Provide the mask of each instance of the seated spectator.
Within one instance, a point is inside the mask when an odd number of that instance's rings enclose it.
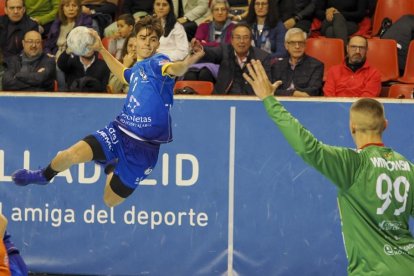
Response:
[[[285,39],[285,46],[289,54],[289,58],[279,60],[272,66],[271,71],[272,83],[281,79],[282,83],[275,92],[275,95],[280,96],[295,96],[299,97],[316,96],[320,96],[323,83],[324,66],[322,62],[305,54],[306,41],[307,35],[302,29],[296,28],[291,28],[286,32]]]
[[[81,4],[80,0],[61,0],[59,8],[58,18],[53,22],[49,32],[47,40],[45,42],[45,52],[54,55],[56,60],[57,61],[61,53],[65,52],[67,47],[66,40],[67,36],[72,29],[78,26],[92,27],[92,20],[91,16],[81,13]],[[66,83],[64,78],[64,74],[57,67],[56,77],[58,84],[58,91],[67,91]]]
[[[349,0],[345,1],[341,0],[317,0],[315,14],[318,19],[322,21],[321,34],[330,38],[339,38],[343,40],[345,45],[347,45],[349,36],[357,32],[359,27],[358,25],[367,14],[368,4],[368,0]]]
[[[3,57],[5,61],[10,57],[14,55],[20,54],[23,49],[22,41],[25,33],[31,30],[38,30],[38,24],[27,16],[23,0],[5,0],[5,15],[0,17],[0,48],[2,48],[3,53]]]
[[[0,244],[0,275],[11,275],[8,259],[7,253],[4,242]],[[6,230],[8,222],[7,218],[2,214],[0,212],[0,237],[4,237]]]
[[[39,30],[42,35],[42,38],[46,38],[51,26],[57,15],[59,7],[60,0],[38,0],[34,1],[26,1],[25,3],[27,15],[33,20],[39,24]]]
[[[56,66],[54,58],[49,56],[43,52],[42,43],[42,39],[40,33],[36,31],[30,31],[25,34],[23,41],[23,54],[12,56],[7,60],[5,72],[3,78],[3,89],[6,91],[53,91],[56,74]]]
[[[86,14],[92,17],[93,21],[93,27],[98,33],[102,38],[104,34],[104,29],[111,24],[116,13],[117,9],[118,0],[81,0],[82,13]]]
[[[53,22],[49,32],[47,40],[45,42],[45,51],[55,56],[57,60],[61,53],[66,50],[66,38],[69,32],[75,27],[80,26],[92,27],[92,18],[88,15],[83,14],[81,11],[81,4],[80,0],[62,0],[60,4],[59,9],[58,18]]]
[[[221,44],[230,44],[231,40],[231,35],[234,25],[228,17],[228,12],[229,6],[227,0],[213,0],[210,7],[213,17],[213,21],[202,23],[198,26],[195,38],[204,46],[218,46]],[[183,78],[185,80],[198,80],[209,81],[215,83],[217,76],[219,65],[212,63],[199,63],[191,66]]]
[[[202,62],[212,62],[220,65],[218,73],[218,77],[214,87],[214,94],[247,95],[254,95],[253,88],[243,79],[243,73],[247,73],[246,64],[250,62],[251,59],[260,60],[269,76],[270,76],[270,54],[256,47],[251,46],[252,42],[252,34],[250,26],[244,23],[239,23],[233,28],[231,41],[231,45],[222,44],[216,47],[204,47],[205,55],[202,60]]]
[[[117,23],[117,31],[111,39],[108,47],[108,51],[119,60],[121,60],[122,56],[122,51],[126,38],[133,32],[135,23],[134,17],[130,14],[124,14],[120,16],[119,17],[116,23]]]
[[[135,34],[131,34],[126,40],[123,47],[122,52],[122,57],[121,61],[125,67],[129,68],[133,66],[135,64],[136,60],[136,36]],[[120,80],[111,72],[110,75],[107,88],[107,92],[110,93],[128,93],[129,85],[125,84],[124,82]]]
[[[286,29],[290,29],[294,27],[302,29],[304,32],[309,33],[314,16],[316,5],[315,6],[316,0],[296,0],[292,1],[288,1],[291,6],[285,12],[285,16],[288,17],[286,20],[284,18],[284,25]]]
[[[405,68],[409,46],[411,41],[414,39],[414,14],[408,14],[401,17],[395,22],[391,26],[383,35],[381,38],[386,39],[391,39],[396,40],[398,48],[398,63],[400,74],[403,75]]]
[[[78,92],[106,92],[106,89],[108,82],[110,70],[104,61],[98,58],[97,53],[93,51],[84,56],[76,56],[70,53],[70,49],[68,49],[61,54],[57,62],[58,66],[65,76],[67,91]]]
[[[233,21],[238,22],[246,19],[248,12],[249,5],[251,0],[229,0],[229,7],[230,5],[229,11],[230,19]]]
[[[346,48],[347,52],[347,56],[344,63],[332,66],[328,71],[325,83],[323,89],[324,95],[330,97],[379,97],[381,90],[381,77],[380,73],[377,69],[370,66],[366,60],[368,45],[367,39],[361,36],[355,36],[350,39]]]
[[[8,256],[9,261],[9,265],[10,271],[12,276],[27,276],[28,274],[28,269],[26,264],[21,256],[19,251],[18,249],[11,240],[11,236],[6,230],[3,238],[3,242],[6,248]],[[2,274],[0,273],[0,275],[4,275]]]
[[[278,6],[275,0],[251,0],[249,8],[249,12],[246,21],[252,28],[253,42],[253,46],[257,47],[271,54],[272,59],[282,58],[288,56],[284,44],[284,39],[286,30],[280,18]]]
[[[197,28],[198,24],[204,22],[206,18],[208,18],[209,14],[209,10],[208,6],[209,4],[209,0],[173,0],[174,13],[177,17],[177,21],[183,25],[187,35],[188,41],[190,41],[194,38]]]
[[[231,33],[234,25],[228,17],[229,13],[229,5],[227,0],[213,0],[211,4],[210,8],[212,15],[212,21],[201,23],[198,27],[195,36],[196,39],[201,42],[203,46],[217,46],[222,43],[229,44],[231,40]]]
[[[139,1],[133,0],[123,0],[122,10],[122,14],[127,14],[125,13],[131,14],[135,17],[135,22],[146,15],[151,14],[153,10],[153,4],[154,0]],[[116,23],[114,22],[109,25],[109,26],[105,28],[104,32],[104,36],[107,37],[111,37],[116,31]]]
[[[156,17],[160,19],[164,29],[164,33],[159,42],[160,44],[157,50],[158,53],[162,53],[166,55],[173,61],[182,60],[188,55],[189,51],[189,45],[187,39],[186,33],[183,26],[177,22],[174,12],[172,0],[154,0],[154,13]]]

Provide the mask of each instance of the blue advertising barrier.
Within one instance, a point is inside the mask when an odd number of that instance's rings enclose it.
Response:
[[[102,200],[105,176],[101,168],[93,163],[81,164],[61,173],[47,186],[16,187],[11,181],[11,172],[22,167],[35,169],[46,165],[56,153],[105,125],[116,116],[123,102],[121,97],[87,96],[63,94],[26,94],[2,94],[0,100],[0,210],[9,220],[8,230],[32,272],[91,275],[346,275],[346,259],[342,241],[339,215],[336,204],[336,189],[329,181],[304,163],[293,151],[265,113],[262,103],[255,98],[177,97],[173,110],[174,142],[162,146],[158,164],[154,171],[123,204],[114,208],[105,207]],[[354,147],[348,131],[348,111],[351,101],[294,100],[282,99],[285,106],[319,139],[328,144]],[[414,161],[414,133],[410,127],[414,116],[413,102],[390,101],[385,103],[389,127],[385,134],[385,143]]]

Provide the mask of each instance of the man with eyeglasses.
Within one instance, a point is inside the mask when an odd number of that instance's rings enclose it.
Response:
[[[379,97],[381,90],[381,77],[380,72],[369,64],[366,60],[368,45],[367,39],[361,36],[355,36],[350,39],[346,49],[347,55],[343,63],[333,66],[329,69],[323,89],[324,95],[328,97]]]
[[[243,95],[255,95],[252,88],[243,77],[243,73],[247,72],[247,69],[245,65],[253,59],[260,60],[265,68],[270,77],[270,64],[271,58],[270,54],[256,47],[251,46],[252,44],[252,32],[250,26],[245,23],[237,23],[232,31],[231,40],[231,44],[224,44],[214,47],[204,47],[205,55],[201,62],[209,62],[219,64],[219,68],[216,82],[214,88],[214,94]]]
[[[49,56],[43,52],[41,34],[36,31],[30,31],[26,33],[22,42],[23,46],[23,50],[22,54],[12,56],[7,62],[3,78],[3,90],[8,91],[53,91],[54,83],[56,72],[56,66],[54,58]]]
[[[5,15],[0,17],[0,48],[2,48],[5,61],[10,57],[17,54],[20,54],[23,49],[22,41],[25,33],[31,30],[35,30],[38,31],[38,24],[27,16],[25,12],[26,12],[24,2],[23,0],[5,0]]]
[[[271,72],[271,79],[274,81],[281,80],[282,84],[275,90],[275,95],[280,96],[293,96],[297,97],[320,96],[323,83],[324,64],[318,60],[305,54],[306,42],[307,35],[302,29],[296,28],[291,28],[286,32],[285,39],[285,47],[288,51],[289,57],[282,60],[278,60],[272,67]]]

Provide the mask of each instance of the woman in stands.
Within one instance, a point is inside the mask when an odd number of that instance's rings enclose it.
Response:
[[[160,45],[157,52],[165,54],[173,61],[182,60],[188,55],[189,51],[189,46],[186,33],[184,28],[177,20],[174,14],[174,10],[172,0],[154,0],[154,13],[157,18],[160,18],[164,28],[164,35],[160,39]]]
[[[92,16],[81,13],[81,4],[80,0],[62,0],[59,6],[58,18],[53,22],[48,35],[47,39],[45,42],[44,52],[55,55],[56,62],[62,52],[66,51],[67,46],[66,43],[66,38],[69,32],[75,27],[80,26],[92,27]],[[56,75],[58,86],[59,91],[66,91],[67,89],[63,72],[57,66]]]
[[[257,47],[271,54],[272,59],[283,58],[287,56],[287,52],[284,44],[284,40],[286,29],[280,17],[278,6],[275,0],[252,0],[249,7],[249,12],[246,21],[252,28],[253,42],[255,47]]]
[[[198,26],[195,37],[204,46],[210,46],[214,47],[223,44],[231,44],[231,33],[235,24],[228,18],[229,12],[229,5],[227,0],[213,0],[210,7],[213,18],[211,22],[202,23]],[[184,76],[184,80],[196,80],[209,81],[215,83],[219,67],[219,64],[209,63],[200,63],[192,65]]]

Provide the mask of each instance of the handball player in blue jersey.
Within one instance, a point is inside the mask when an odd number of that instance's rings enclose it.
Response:
[[[65,150],[58,153],[46,168],[38,170],[31,170],[21,169],[13,173],[12,177],[14,182],[18,185],[38,184],[43,185],[49,183],[54,176],[76,164],[87,162],[92,160],[105,165],[109,168],[104,193],[104,203],[110,207],[120,204],[134,191],[138,184],[150,174],[157,162],[160,145],[172,141],[171,119],[170,112],[173,102],[174,76],[181,76],[187,71],[188,67],[198,61],[204,54],[202,46],[196,42],[192,43],[191,52],[184,60],[173,62],[165,55],[156,53],[163,30],[161,22],[154,17],[146,16],[136,23],[135,28],[137,43],[137,63],[131,68],[126,68],[104,48],[98,34],[91,29],[90,33],[95,37],[95,43],[90,46],[90,50],[99,52],[114,75],[129,85],[129,90],[122,110],[115,120],[110,123],[104,128],[87,137]]]

